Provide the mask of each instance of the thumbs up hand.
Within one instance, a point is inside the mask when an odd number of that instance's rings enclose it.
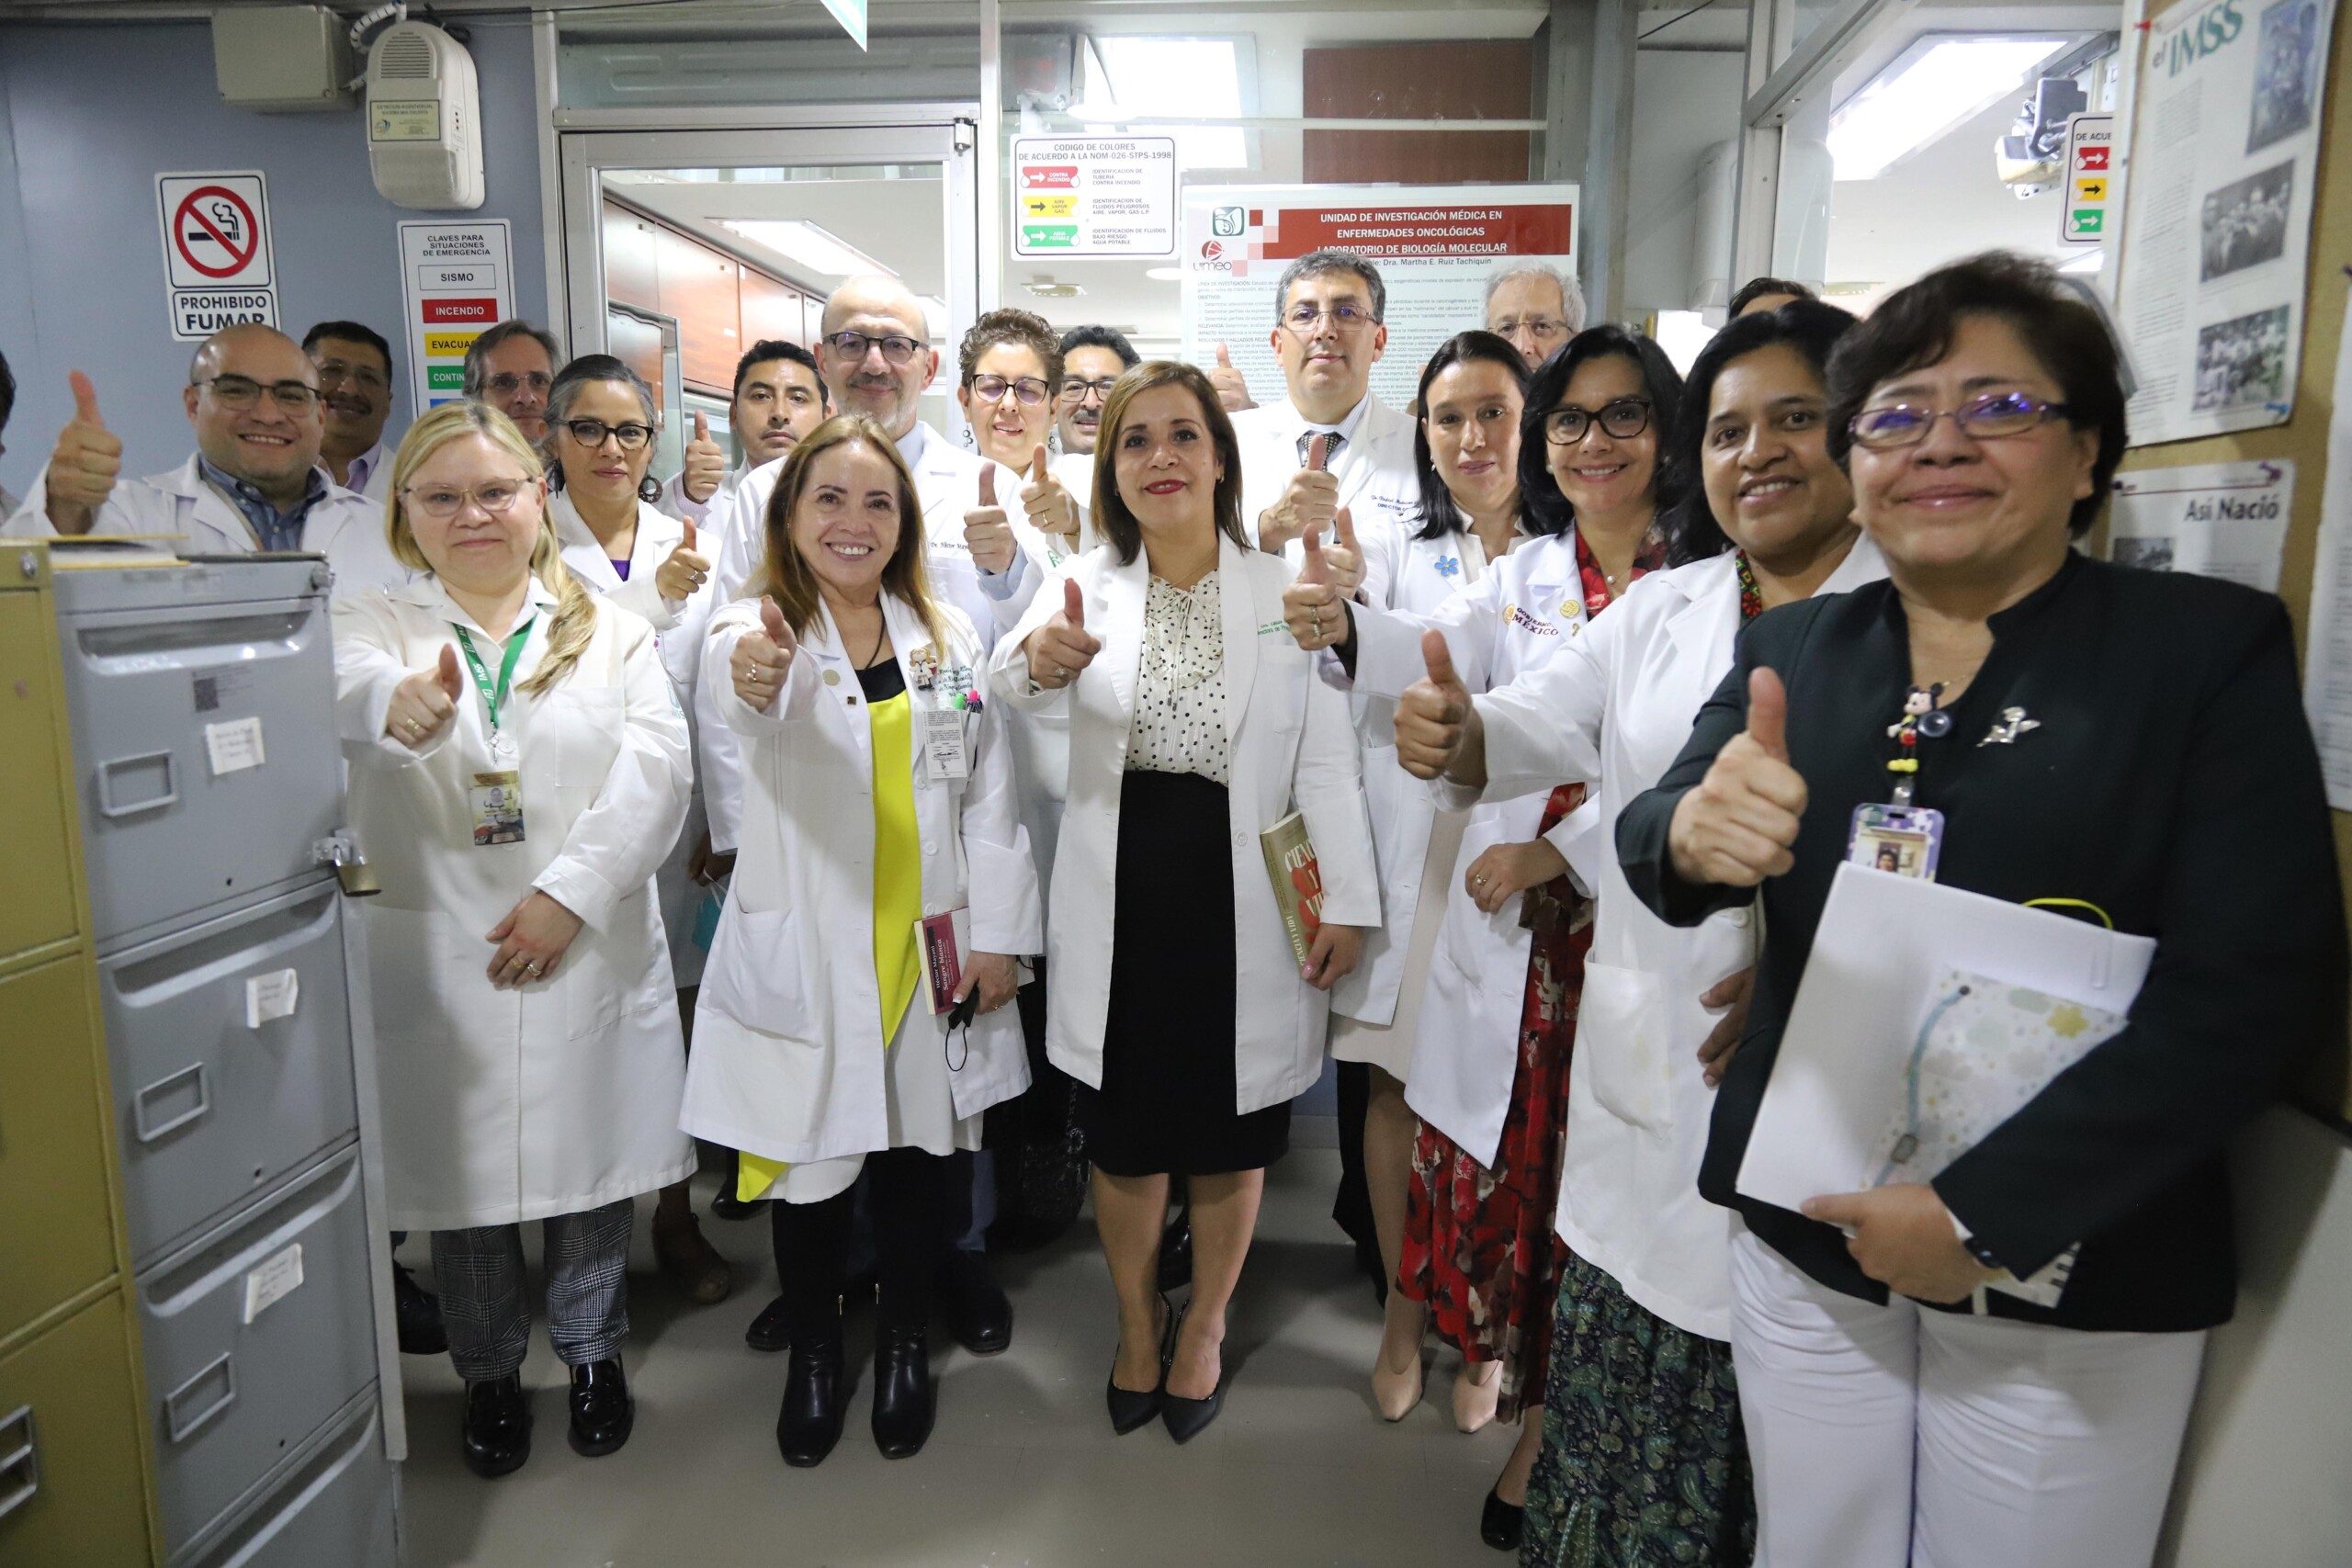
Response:
[[[1062,581],[1063,607],[1040,628],[1030,635],[1024,645],[1031,682],[1037,687],[1050,690],[1069,686],[1102,649],[1099,639],[1086,633],[1083,592],[1074,578]]]
[[[684,523],[682,541],[662,562],[656,571],[656,586],[661,597],[671,603],[681,603],[689,598],[703,586],[711,570],[711,562],[697,550],[697,531],[695,524],[689,520]]]
[[[698,504],[707,502],[723,481],[727,468],[726,455],[718,443],[709,435],[707,415],[697,412],[694,421],[694,435],[685,447],[680,487],[686,497]]]
[[[1349,509],[1342,507],[1335,513],[1331,542],[1324,547],[1323,553],[1332,583],[1343,597],[1354,597],[1363,577],[1363,563]]]
[[[107,499],[121,470],[121,440],[106,428],[98,407],[94,384],[78,369],[68,376],[76,411],[53,446],[46,478],[46,513],[51,525],[61,534],[78,535],[89,532],[96,512]]]
[[[1786,693],[1777,673],[1760,667],[1750,674],[1747,725],[1718,752],[1704,779],[1681,797],[1669,825],[1668,848],[1676,873],[1690,884],[1748,887],[1787,872],[1793,865],[1792,849],[1809,796],[1806,783],[1791,764],[1786,739]]]
[[[1218,342],[1215,348],[1216,363],[1207,377],[1226,411],[1230,412],[1255,407],[1245,377],[1233,366],[1227,343]]]
[[[1048,470],[1046,447],[1042,444],[1035,446],[1028,483],[1020,493],[1028,522],[1044,534],[1075,541],[1079,533],[1078,507],[1073,494]]]
[[[1285,625],[1301,649],[1310,653],[1345,642],[1353,630],[1344,595],[1335,581],[1334,559],[1349,554],[1339,547],[1324,547],[1319,531],[1311,527],[1303,537],[1304,565],[1298,578],[1284,590],[1283,604]]]
[[[964,514],[966,542],[978,570],[993,575],[1006,572],[1012,565],[1016,546],[1005,510],[1000,505],[995,482],[996,464],[985,462],[978,479],[978,505]]]
[[[1483,729],[1465,683],[1455,671],[1443,633],[1430,628],[1421,637],[1426,675],[1408,687],[1396,703],[1394,724],[1399,763],[1417,778],[1431,779],[1446,773],[1464,783],[1482,784],[1485,779]]]
[[[1324,436],[1311,437],[1306,465],[1293,475],[1274,504],[1261,512],[1259,518],[1259,548],[1279,554],[1294,539],[1302,537],[1310,527],[1329,532],[1335,526],[1338,501],[1338,479],[1325,469],[1327,447]]]
[[[413,752],[421,753],[429,749],[452,722],[464,688],[456,646],[443,643],[435,666],[413,671],[396,686],[387,711],[384,734],[406,746]]]
[[[778,603],[771,597],[763,596],[760,602],[761,628],[740,637],[730,657],[730,677],[737,697],[757,713],[770,713],[790,671],[797,648],[797,640],[786,624]]]

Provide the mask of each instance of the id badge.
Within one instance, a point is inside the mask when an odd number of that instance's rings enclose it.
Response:
[[[1851,863],[1927,881],[1934,881],[1944,829],[1943,813],[1931,808],[1866,803],[1855,808],[1847,859]]]
[[[922,708],[923,742],[927,780],[933,784],[961,783],[968,779],[970,761],[965,711],[947,706]]]
[[[472,824],[472,839],[476,847],[519,842],[525,840],[523,795],[517,771],[475,773],[469,796]]]

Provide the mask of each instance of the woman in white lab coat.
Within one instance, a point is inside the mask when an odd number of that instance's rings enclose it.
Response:
[[[1468,813],[1438,810],[1429,792],[1396,765],[1392,701],[1359,693],[1353,708],[1382,880],[1383,927],[1367,940],[1364,963],[1333,990],[1332,1055],[1368,1066],[1370,1084],[1363,1135],[1365,1177],[1386,1280],[1397,1278],[1417,1120],[1404,1089],[1446,903],[1462,880],[1455,873]],[[1422,502],[1411,530],[1382,527],[1362,536],[1363,576],[1353,598],[1396,614],[1380,623],[1383,633],[1404,639],[1530,535],[1523,525],[1518,476],[1519,429],[1529,376],[1523,358],[1506,339],[1474,330],[1442,344],[1421,372],[1415,445]],[[1373,1380],[1376,1405],[1385,1419],[1400,1420],[1418,1404],[1424,1382],[1420,1352],[1428,1314],[1425,1303],[1391,1288]],[[1358,653],[1334,586],[1303,580],[1285,594],[1285,618],[1304,649],[1332,650],[1326,669],[1348,679]],[[1455,1419],[1466,1431],[1491,1420],[1498,1391],[1494,1364],[1466,1361],[1455,1389]]]
[[[991,690],[1018,705],[1070,705],[1072,761],[1048,925],[1050,1058],[1079,1080],[1098,1223],[1118,1302],[1121,1340],[1106,1393],[1114,1430],[1127,1433],[1159,1414],[1181,1442],[1214,1419],[1226,1384],[1220,1348],[1270,1163],[1286,1145],[1288,1103],[1320,1076],[1330,986],[1351,969],[1378,911],[1376,874],[1347,705],[1283,628],[1280,598],[1293,568],[1242,542],[1238,450],[1214,389],[1193,367],[1153,361],[1121,378],[1104,412],[1095,517],[1106,538],[1038,599],[990,662]],[[1298,812],[1319,863],[1322,924],[1298,962],[1266,868],[1259,835]],[[1194,1241],[1193,1293],[1180,1325],[1170,1327],[1154,1286],[1171,1173],[1188,1177]]]
[[[982,1112],[1024,1089],[1030,1077],[1012,999],[1016,956],[1041,946],[1038,896],[998,715],[976,698],[983,650],[963,614],[929,595],[921,508],[902,457],[878,423],[847,415],[829,421],[795,448],[770,500],[759,596],[718,610],[706,640],[702,679],[742,741],[747,784],[735,873],[699,993],[684,1112],[685,1129],[741,1151],[740,1195],[769,1197],[793,1339],[776,1438],[786,1463],[810,1467],[829,1454],[842,1431],[844,1385],[841,1319],[855,1180],[864,1173],[880,1277],[873,1433],[886,1457],[908,1457],[923,1446],[934,1416],[926,1340],[934,1277],[945,1258],[952,1153],[978,1147]],[[961,961],[952,1016],[930,1000],[923,977],[933,933],[944,930]]]
[[[1725,910],[1688,930],[1667,925],[1638,900],[1612,852],[1600,858],[1593,941],[1570,1076],[1566,1157],[1555,1228],[1570,1251],[1555,1317],[1548,1418],[1528,1501],[1525,1562],[1553,1568],[1575,1560],[1570,1540],[1589,1529],[1659,1561],[1744,1564],[1754,1551],[1756,1514],[1732,1363],[1730,1256],[1736,1215],[1704,1201],[1696,1185],[1723,1055],[1736,1040],[1755,940],[1749,909]],[[1852,522],[1852,488],[1828,450],[1825,365],[1853,317],[1829,305],[1804,301],[1736,320],[1693,364],[1670,466],[1696,479],[1668,525],[1674,569],[1657,573],[1549,662],[1475,699],[1478,725],[1465,769],[1491,796],[1509,797],[1549,777],[1594,778],[1604,824],[1654,783],[1689,739],[1690,719],[1731,669],[1736,637],[1761,611],[1814,594],[1842,592],[1884,576],[1883,559]],[[1464,726],[1442,722],[1448,698],[1424,679],[1400,705],[1397,732],[1407,766],[1428,777]]]
[[[672,633],[711,570],[691,524],[665,514],[644,498],[659,419],[651,389],[632,368],[610,355],[587,355],[571,360],[556,376],[548,393],[546,450],[558,486],[549,505],[566,566],[584,586],[640,615],[662,634]],[[731,1292],[731,1269],[701,1234],[683,1179],[660,1194],[652,1223],[653,1251],[665,1278],[689,1301],[710,1305]],[[702,952],[693,940],[704,888],[689,866],[705,826],[697,796],[658,872],[657,884],[677,985],[689,988],[699,981]],[[695,649],[684,637],[664,637],[662,650],[684,709],[691,713]]]
[[[1585,784],[1555,779],[1514,799],[1478,808],[1464,833],[1457,897],[1449,897],[1406,1090],[1424,1125],[1414,1150],[1400,1291],[1429,1304],[1441,1333],[1470,1359],[1495,1367],[1498,1417],[1521,1421],[1520,1439],[1483,1511],[1481,1537],[1498,1548],[1517,1545],[1526,1482],[1540,1446],[1551,1321],[1560,1271],[1551,1230],[1563,1155],[1567,1079],[1603,836]],[[1657,521],[1671,491],[1660,468],[1681,391],[1680,378],[1654,342],[1610,325],[1580,333],[1531,379],[1517,463],[1528,528],[1544,536],[1520,546],[1434,616],[1437,629],[1372,605],[1345,606],[1357,637],[1356,690],[1394,698],[1423,672],[1422,639],[1459,664],[1465,690],[1482,692],[1546,662],[1664,556]]]
[[[352,819],[384,884],[367,908],[392,1225],[429,1230],[454,1364],[467,1383],[462,1453],[478,1474],[503,1474],[527,1458],[530,1419],[518,1375],[528,1338],[519,1224],[544,1221],[550,1340],[571,1370],[571,1442],[582,1454],[609,1453],[627,1439],[633,1414],[618,1356],[628,1330],[623,1276],[634,1197],[684,1178],[695,1156],[675,1125],[683,1078],[680,1026],[652,874],[683,816],[690,774],[685,727],[647,624],[590,595],[561,564],[537,457],[504,416],[475,402],[452,402],[418,420],[396,454],[386,529],[393,554],[423,576],[404,587],[336,603],[337,725],[349,762]]]

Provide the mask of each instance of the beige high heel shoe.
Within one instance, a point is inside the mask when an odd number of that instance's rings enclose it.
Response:
[[[1458,1430],[1466,1435],[1479,1431],[1495,1418],[1499,1398],[1500,1361],[1471,1362],[1465,1359],[1455,1380],[1453,1393],[1453,1419]]]
[[[1376,1354],[1372,1383],[1376,1406],[1384,1421],[1393,1423],[1401,1421],[1421,1403],[1425,1386],[1425,1367],[1420,1348],[1417,1344],[1408,1368],[1391,1369],[1382,1356]]]

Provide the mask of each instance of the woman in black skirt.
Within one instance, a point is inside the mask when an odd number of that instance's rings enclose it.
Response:
[[[1159,1416],[1179,1442],[1207,1426],[1223,1397],[1226,1316],[1257,1218],[1266,1167],[1285,1149],[1290,1102],[1320,1075],[1330,986],[1353,967],[1379,900],[1346,697],[1321,681],[1283,625],[1282,596],[1293,569],[1247,546],[1239,523],[1240,463],[1231,427],[1204,376],[1188,366],[1154,361],[1123,376],[1103,409],[1092,513],[1105,538],[1046,587],[990,662],[996,693],[1017,706],[1069,705],[1070,773],[1049,903],[1049,1057],[1080,1082],[1098,1225],[1119,1304],[1121,1337],[1106,1394],[1114,1428],[1125,1434]],[[1297,959],[1259,839],[1294,812],[1303,817],[1317,863],[1291,873],[1291,886],[1321,896],[1321,921]],[[1195,1247],[1193,1297],[1174,1322],[1154,1284],[1170,1174],[1188,1179]]]

